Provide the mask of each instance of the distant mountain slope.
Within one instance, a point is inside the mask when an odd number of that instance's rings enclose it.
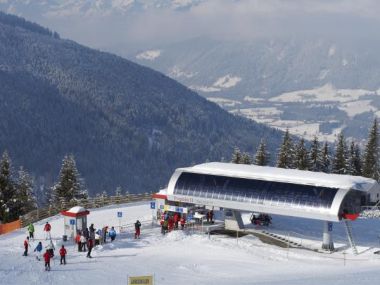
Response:
[[[68,40],[62,40],[52,33],[42,33],[32,25],[26,27],[24,20],[20,19],[23,25],[8,25],[5,14],[0,14],[0,150],[8,149],[16,164],[23,164],[38,177],[43,176],[49,184],[57,177],[63,154],[72,153],[76,156],[78,167],[92,192],[112,191],[119,185],[131,192],[151,191],[166,185],[174,168],[210,160],[229,159],[234,145],[246,150],[254,151],[261,137],[266,137],[273,153],[279,142],[281,133],[256,123],[231,115],[177,82],[159,73],[116,56],[87,48]]]
[[[250,41],[216,40],[201,37],[173,44],[152,46],[145,50],[126,55],[127,58],[164,73],[226,109],[230,111],[269,125],[284,129],[289,128],[292,133],[305,136],[309,139],[317,133],[323,138],[334,142],[337,134],[343,130],[345,134],[359,140],[366,138],[369,125],[375,115],[380,116],[380,84],[378,79],[380,75],[380,61],[376,53],[380,46],[380,42],[376,39],[363,38],[362,41],[321,38],[311,38],[257,39]]]

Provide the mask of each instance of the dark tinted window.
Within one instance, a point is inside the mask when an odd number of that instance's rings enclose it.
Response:
[[[200,197],[256,203],[260,203],[260,201],[269,201],[272,203],[283,203],[302,206],[330,208],[338,188],[332,188],[276,182],[239,178],[235,178],[220,176],[191,173],[182,173],[179,178],[175,186],[174,194],[185,195]]]

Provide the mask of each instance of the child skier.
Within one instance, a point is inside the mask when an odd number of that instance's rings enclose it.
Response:
[[[28,254],[29,240],[29,236],[27,236],[24,242],[24,252],[23,256],[27,256]]]
[[[51,256],[48,250],[47,249],[43,256],[44,257],[45,265],[45,271],[50,271],[50,262]]]
[[[109,234],[111,241],[111,242],[115,240],[116,236],[116,232],[113,226],[112,226],[110,230],[109,229]]]
[[[42,246],[42,242],[39,242],[37,246],[34,250],[34,252],[38,252],[36,254],[36,259],[39,260],[40,260],[41,252],[43,247]]]
[[[60,258],[60,262],[61,266],[62,264],[66,265],[66,260],[65,255],[66,257],[67,252],[63,244],[59,252],[60,254],[61,260]]]

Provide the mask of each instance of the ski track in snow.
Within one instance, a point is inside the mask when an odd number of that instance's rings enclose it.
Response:
[[[0,276],[1,284],[83,284],[103,284],[110,281],[114,284],[127,284],[127,276],[154,274],[156,284],[285,284],[378,284],[378,269],[380,265],[380,256],[372,254],[377,248],[371,248],[357,256],[353,256],[348,249],[346,266],[343,265],[343,253],[323,254],[307,250],[285,249],[263,243],[253,236],[247,236],[237,239],[220,235],[210,236],[184,231],[175,231],[162,237],[159,227],[143,227],[141,240],[134,240],[131,227],[127,232],[118,235],[115,242],[95,247],[91,259],[86,258],[84,253],[78,253],[74,244],[67,244],[67,265],[59,265],[58,250],[51,264],[52,272],[44,272],[43,261],[36,261],[33,251],[37,242],[32,243],[29,257],[22,257],[23,241],[26,236],[26,228],[0,237]],[[98,228],[105,225],[118,226],[119,222],[116,216],[116,211],[122,211],[124,216],[122,224],[131,224],[138,219],[142,221],[151,219],[152,213],[147,202],[128,204],[91,210],[88,222]],[[318,243],[321,239],[323,222],[274,216],[271,230],[280,234],[291,232],[301,233]],[[353,228],[359,245],[364,249],[371,247],[378,247],[380,226],[380,220],[366,220],[354,221]],[[63,217],[58,216],[48,219],[52,226],[52,236],[57,239],[63,235]],[[334,223],[334,236],[336,242],[346,242],[342,224]],[[37,238],[42,238],[42,231],[45,220],[35,224]],[[248,213],[243,219],[249,218]]]

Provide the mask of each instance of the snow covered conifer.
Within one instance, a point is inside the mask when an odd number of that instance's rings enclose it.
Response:
[[[321,153],[321,159],[320,157],[321,162],[321,166],[320,171],[327,173],[330,173],[331,171],[331,159],[330,154],[329,147],[327,142],[325,142],[322,148]]]
[[[309,157],[308,152],[305,146],[305,142],[304,138],[301,138],[301,139],[297,145],[296,150],[295,158],[296,158],[295,162],[295,166],[297,169],[304,170],[308,170],[309,166]]]
[[[120,197],[118,196],[122,196],[122,190],[121,186],[117,186],[115,192],[115,196]]]
[[[334,160],[333,158],[332,172],[338,174],[347,174],[348,172],[348,162],[347,147],[345,139],[343,133],[339,133],[338,140],[336,144],[335,151]]]
[[[241,164],[245,164],[249,165],[252,164],[252,161],[250,156],[249,153],[244,152],[241,157],[240,165]]]
[[[319,141],[318,142],[318,137],[315,135],[311,144],[309,153],[310,161],[309,170],[317,172],[321,171],[322,167],[322,158]]]
[[[22,168],[24,167],[20,167],[20,169],[18,172],[18,178],[16,186],[17,187],[16,191],[17,199],[16,207],[18,212],[18,216],[23,215],[27,213],[36,208],[36,200],[33,193],[34,185],[33,179],[32,178],[27,171]]]
[[[361,160],[360,149],[359,147],[353,140],[350,145],[348,159],[348,174],[356,176],[358,176],[362,174],[362,162]]]
[[[264,140],[261,140],[260,144],[257,150],[254,163],[255,165],[264,166],[268,165],[269,161],[269,154],[266,149],[266,145]]]
[[[58,182],[54,185],[52,189],[53,195],[53,202],[69,202],[74,199],[80,199],[88,192],[81,187],[84,187],[80,177],[78,170],[77,171],[75,160],[73,155],[66,155],[63,160],[59,176]]]
[[[234,151],[232,157],[232,158],[231,162],[234,163],[238,164],[241,163],[242,159],[242,155],[240,149],[236,147],[235,146]]]
[[[379,140],[378,123],[376,117],[370,130],[368,140],[365,149],[363,159],[363,167],[362,172],[363,176],[374,179],[379,181],[380,176],[379,153]]]
[[[287,129],[284,135],[282,144],[279,151],[278,155],[277,164],[276,166],[280,168],[294,168],[294,148],[292,140],[289,133],[289,130]]]
[[[18,218],[18,216],[14,214],[13,208],[15,203],[14,198],[15,198],[14,191],[15,187],[14,182],[12,176],[11,165],[11,161],[6,150],[2,156],[0,163],[0,221],[5,222],[11,221],[15,218]]]

